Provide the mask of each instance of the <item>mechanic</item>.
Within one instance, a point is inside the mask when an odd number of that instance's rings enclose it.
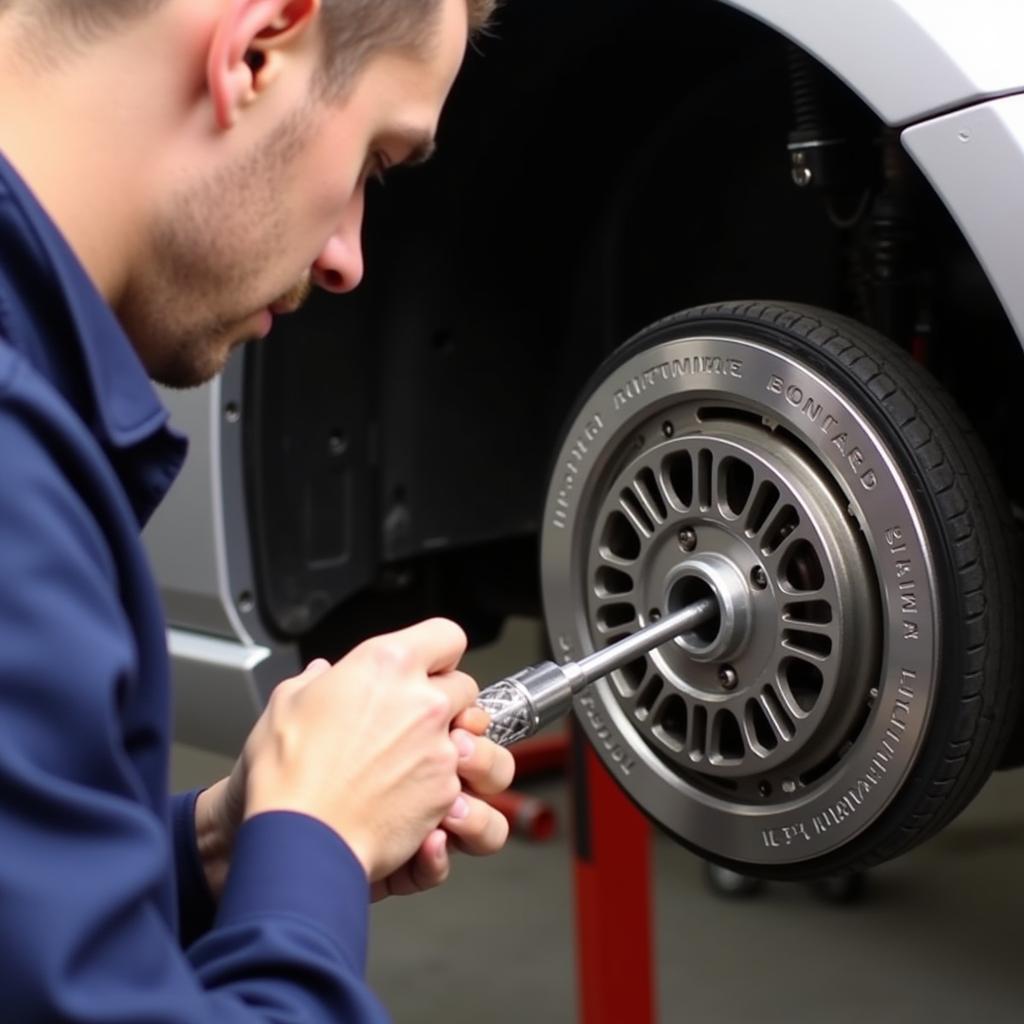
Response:
[[[499,851],[507,835],[505,819],[481,799],[511,782],[512,758],[482,737],[487,717],[472,706],[477,684],[456,669],[466,643],[457,625],[438,618],[364,643],[334,666],[319,660],[276,688],[229,778],[201,792],[167,799],[171,704],[165,622],[138,532],[171,484],[186,454],[148,378],[176,387],[199,385],[220,370],[238,344],[266,335],[275,316],[296,309],[315,285],[339,294],[355,288],[363,274],[360,237],[366,179],[429,155],[442,105],[461,64],[469,34],[486,23],[493,0],[0,0],[0,466],[0,986],[3,1020],[18,1022],[377,1021],[385,1015],[364,980],[369,899],[427,889],[447,878],[450,846],[478,855]]]

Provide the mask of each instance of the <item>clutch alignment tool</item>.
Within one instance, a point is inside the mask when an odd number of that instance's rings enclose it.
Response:
[[[532,666],[490,685],[479,694],[476,703],[490,714],[491,720],[485,736],[504,747],[530,736],[568,712],[576,695],[591,683],[677,636],[691,631],[720,613],[716,600],[710,597],[704,597],[666,616],[597,652],[575,661],[558,664],[548,661]]]

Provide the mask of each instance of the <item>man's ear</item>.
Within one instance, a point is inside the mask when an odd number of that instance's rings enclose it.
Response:
[[[207,83],[212,98],[217,126],[224,131],[232,127],[242,109],[254,100],[279,72],[279,48],[309,28],[319,11],[321,0],[226,0],[216,24],[207,59]]]

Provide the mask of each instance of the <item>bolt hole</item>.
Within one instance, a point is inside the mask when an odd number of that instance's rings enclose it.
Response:
[[[651,609],[648,615],[649,621],[653,623],[659,621],[661,617],[661,613],[656,609]]]
[[[674,425],[670,422],[667,421],[663,423],[662,428],[663,435],[667,438],[671,438],[674,434]]]
[[[228,423],[236,423],[240,420],[241,414],[240,405],[236,402],[230,402],[225,407],[224,414]]]
[[[244,614],[248,614],[252,612],[255,606],[254,597],[250,591],[243,591],[238,596],[237,603],[239,611]]]
[[[762,780],[758,787],[759,792],[763,798],[767,798],[772,795],[773,789],[771,783],[766,780]]]
[[[763,590],[767,587],[768,583],[767,575],[761,566],[756,566],[751,570],[750,577],[751,583],[754,588],[758,590]]]

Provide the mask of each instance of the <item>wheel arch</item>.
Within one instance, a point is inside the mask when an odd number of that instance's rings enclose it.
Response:
[[[1024,89],[1024,74],[1019,57],[1019,40],[1024,30],[1024,9],[995,0],[978,0],[971,4],[937,4],[930,0],[862,0],[854,5],[842,0],[817,0],[812,5],[800,0],[721,0],[767,24],[822,62],[866,101],[884,122],[892,126],[908,125],[956,107],[961,107]]]

